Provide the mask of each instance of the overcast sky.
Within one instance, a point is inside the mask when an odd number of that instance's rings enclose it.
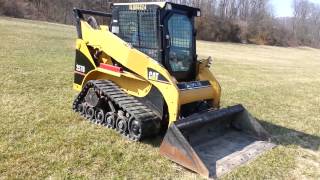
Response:
[[[294,0],[271,0],[272,3],[274,7],[275,13],[275,15],[279,17],[292,16],[292,1]],[[309,0],[312,2],[320,4],[320,0]]]

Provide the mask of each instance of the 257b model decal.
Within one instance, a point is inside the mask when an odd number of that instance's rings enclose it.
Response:
[[[76,71],[78,72],[85,73],[85,66],[84,66],[77,64],[76,65]]]

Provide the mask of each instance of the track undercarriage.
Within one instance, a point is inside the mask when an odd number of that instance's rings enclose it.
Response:
[[[87,83],[74,101],[73,106],[73,111],[80,113],[81,116],[94,123],[102,125],[115,130],[122,135],[133,141],[138,141],[142,139],[159,133],[160,127],[160,118],[151,110],[146,106],[141,103],[135,98],[129,95],[123,91],[116,85],[113,82],[105,80],[94,80]]]

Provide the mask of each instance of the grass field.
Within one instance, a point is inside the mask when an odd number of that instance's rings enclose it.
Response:
[[[71,104],[76,93],[72,90],[74,50],[76,37],[75,28],[70,26],[0,17],[0,75],[0,179],[39,179],[48,178],[121,179],[199,179],[199,176],[169,161],[158,154],[158,149],[161,138],[141,143],[134,143],[128,142],[111,130],[88,123],[71,111]],[[279,146],[265,154],[249,164],[224,177],[226,179],[320,179],[320,50],[303,47],[299,48],[289,48],[221,43],[198,42],[198,51],[201,56],[214,56],[213,70],[221,84],[223,89],[222,105],[227,106],[242,103],[257,118],[272,135]]]

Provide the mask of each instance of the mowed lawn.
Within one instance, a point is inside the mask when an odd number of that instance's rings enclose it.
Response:
[[[91,124],[72,112],[71,105],[76,92],[72,90],[75,40],[76,35],[74,27],[70,26],[33,21],[15,19],[0,17],[0,81],[0,179],[38,179],[49,178],[120,179],[197,179],[201,177],[162,157],[158,153],[158,148],[162,137],[140,143],[129,142],[111,130]],[[220,82],[223,90],[222,105],[227,107],[241,102],[263,125],[271,134],[277,147],[247,165],[243,166],[224,177],[226,179],[320,179],[320,50],[305,47],[297,48],[281,48],[277,47],[204,42],[200,41],[198,45],[198,54],[205,57],[210,56],[214,57],[213,71]]]

